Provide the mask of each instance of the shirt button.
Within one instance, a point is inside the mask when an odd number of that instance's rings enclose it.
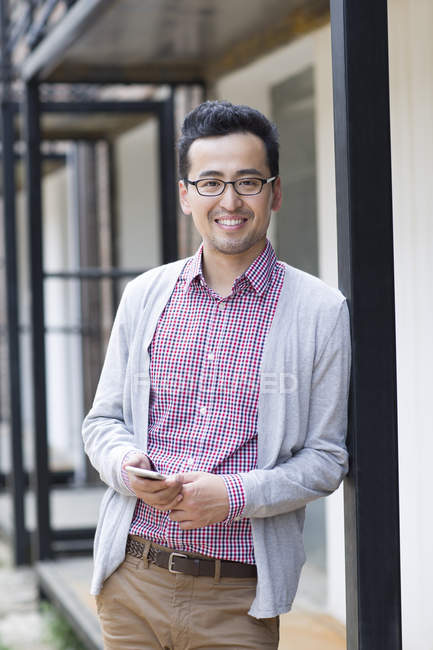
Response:
[[[223,311],[224,310],[226,306],[226,302],[220,302],[218,305],[219,310]]]
[[[207,407],[206,406],[202,406],[201,408],[200,406],[200,413],[201,415],[205,415],[207,411]]]
[[[209,361],[213,361],[215,357],[214,353],[212,352],[208,354],[207,358]]]
[[[194,465],[194,459],[195,458],[191,457],[189,459],[188,457],[187,463],[189,467],[190,465],[190,467]]]

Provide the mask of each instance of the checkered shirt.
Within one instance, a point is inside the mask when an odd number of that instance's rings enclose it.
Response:
[[[205,527],[182,532],[178,523],[170,520],[167,512],[161,512],[138,499],[129,533],[145,537],[168,547],[233,561],[255,563],[250,520],[241,518],[245,498],[240,473],[249,471],[257,467],[257,418],[260,377],[259,373],[264,343],[272,321],[283,282],[284,269],[268,240],[265,248],[245,272],[234,281],[230,295],[224,300],[206,284],[202,271],[202,246],[186,264],[159,320],[150,347],[150,401],[149,405],[148,454],[156,470],[167,475],[180,472],[203,471],[222,475],[228,491],[230,507],[225,521]]]

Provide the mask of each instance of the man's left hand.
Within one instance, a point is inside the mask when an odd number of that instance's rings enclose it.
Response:
[[[188,530],[206,526],[223,521],[229,513],[229,499],[224,479],[220,476],[203,472],[189,472],[178,476],[183,482],[182,494],[183,498],[177,506],[171,510],[170,519],[179,522],[181,530]]]

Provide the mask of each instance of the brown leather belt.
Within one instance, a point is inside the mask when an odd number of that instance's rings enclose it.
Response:
[[[189,556],[188,554],[175,551],[161,549],[159,546],[145,544],[129,536],[127,542],[126,549],[126,553],[140,559],[146,556],[146,551],[149,547],[147,554],[148,561],[162,568],[168,569],[172,573],[179,573],[188,574],[196,577],[201,576],[214,577],[217,573],[221,577],[248,578],[257,576],[256,566],[244,563],[225,561],[220,561],[220,568],[216,566],[219,560],[211,559],[203,559]]]

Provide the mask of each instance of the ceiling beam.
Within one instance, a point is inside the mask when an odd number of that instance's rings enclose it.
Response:
[[[26,81],[36,78],[44,79],[57,67],[68,48],[76,41],[89,25],[101,12],[106,10],[116,0],[78,0],[65,15],[32,52],[26,58],[21,68],[21,76]]]
[[[109,84],[122,83],[159,84],[202,84],[204,77],[203,63],[195,61],[191,62],[149,63],[144,61],[139,65],[116,65],[111,64],[103,65],[61,63],[51,73],[46,81],[56,83],[105,83]]]

